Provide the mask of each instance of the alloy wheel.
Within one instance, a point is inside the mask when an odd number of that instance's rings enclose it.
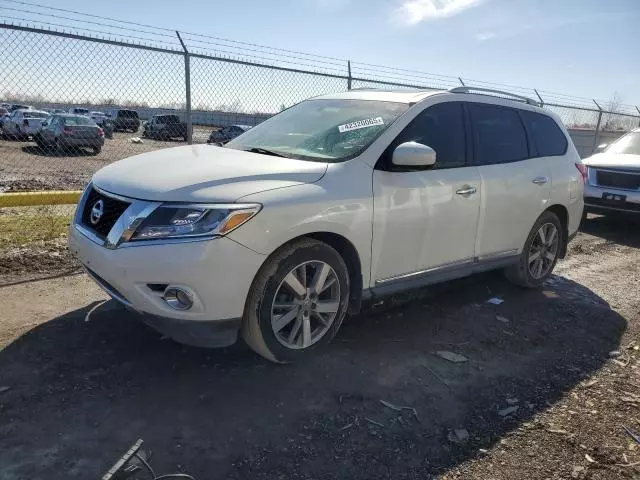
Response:
[[[271,326],[278,341],[287,348],[294,349],[304,349],[318,342],[330,329],[337,315],[340,305],[340,284],[335,270],[325,262],[319,261],[309,261],[296,266],[286,275],[276,291],[271,311]]]
[[[527,262],[530,275],[535,279],[540,279],[547,275],[553,266],[558,254],[559,242],[558,228],[552,223],[544,223],[538,230],[530,246]]]

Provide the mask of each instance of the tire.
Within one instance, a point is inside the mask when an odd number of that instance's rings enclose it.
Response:
[[[527,288],[536,288],[542,285],[551,275],[567,240],[565,232],[559,219],[554,213],[547,211],[538,218],[527,238],[518,263],[506,269],[505,274],[508,280],[517,285]],[[542,235],[545,235],[545,247],[540,249],[542,242]],[[540,263],[540,257],[542,257],[542,267],[537,268]],[[550,226],[556,229],[554,233]]]
[[[350,293],[348,269],[341,255],[327,244],[311,239],[301,239],[282,247],[271,255],[255,277],[246,302],[241,333],[246,343],[258,354],[275,363],[290,363],[304,358],[331,341],[339,329],[347,312]],[[325,287],[319,296],[308,293],[313,290],[312,281],[325,266],[329,267],[324,283]],[[302,283],[307,283],[308,288],[303,296],[296,296],[286,279],[293,275]],[[277,332],[272,322],[292,318]],[[286,307],[280,307],[275,303],[276,299]],[[297,305],[290,309],[291,304]]]
[[[56,155],[62,155],[65,153],[65,149],[56,137],[54,145],[54,150]]]
[[[101,151],[101,147],[99,146],[95,146],[97,147],[92,147],[92,155],[98,155]]]
[[[182,137],[184,142],[187,142],[188,141],[188,137],[189,136],[185,135]]]

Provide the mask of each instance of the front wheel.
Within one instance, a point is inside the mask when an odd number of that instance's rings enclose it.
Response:
[[[534,288],[540,286],[550,277],[559,257],[563,245],[566,241],[561,222],[553,212],[545,212],[538,219],[534,225],[526,241],[518,263],[504,271],[508,279],[515,284],[528,288]]]
[[[242,331],[243,338],[252,349],[265,358],[276,363],[289,363],[308,356],[310,352],[331,341],[340,327],[347,311],[350,288],[347,266],[339,253],[327,244],[311,239],[303,239],[280,248],[267,260],[255,278],[246,302]]]

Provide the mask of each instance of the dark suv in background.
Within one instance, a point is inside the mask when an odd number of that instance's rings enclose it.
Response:
[[[149,121],[144,123],[142,136],[145,137],[162,139],[181,138],[185,141],[187,140],[187,126],[185,122],[181,122],[179,117],[176,115],[153,115]]]
[[[140,121],[138,113],[135,110],[119,109],[108,111],[107,114],[113,122],[113,131],[128,131],[137,132],[140,126]]]

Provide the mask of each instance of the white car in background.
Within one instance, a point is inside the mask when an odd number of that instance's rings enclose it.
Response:
[[[49,112],[29,109],[30,110],[15,110],[11,112],[10,116],[3,121],[2,128],[3,134],[6,136],[23,140],[38,133],[42,127],[42,123],[47,121],[50,116]]]
[[[585,210],[595,213],[623,212],[640,214],[640,127],[618,139],[606,147],[603,151],[583,160],[588,169],[588,180],[585,190]]]
[[[88,115],[96,124],[100,125],[104,123],[104,121],[109,117],[107,117],[106,113],[98,111],[90,111]]]
[[[362,301],[491,269],[504,269],[510,280],[525,287],[539,287],[549,278],[558,259],[565,255],[568,241],[578,231],[583,209],[583,188],[586,171],[564,126],[555,114],[522,97],[478,89],[461,87],[447,91],[394,91],[360,90],[312,98],[281,112],[228,143],[226,147],[190,145],[145,153],[111,164],[96,173],[83,194],[70,229],[69,245],[91,276],[110,296],[142,314],[140,319],[182,343],[204,346],[226,346],[235,342],[239,333],[256,352],[275,362],[293,362],[332,340],[347,313],[358,313]]]

